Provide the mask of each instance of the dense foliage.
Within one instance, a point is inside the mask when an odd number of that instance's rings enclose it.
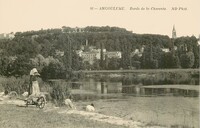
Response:
[[[197,44],[197,38],[193,36],[191,37],[181,37],[173,40],[164,35],[142,34],[135,34],[123,28],[104,26],[106,27],[97,27],[91,26],[84,28],[72,28],[63,26],[62,29],[52,29],[35,31],[21,32],[17,32],[14,39],[4,39],[0,40],[0,74],[6,76],[12,76],[19,77],[29,74],[30,69],[34,66],[41,72],[43,79],[56,78],[66,78],[74,70],[86,70],[84,69],[93,70],[110,69],[114,70],[119,69],[142,68],[142,69],[151,68],[155,69],[160,68],[199,68],[199,47]],[[105,48],[108,51],[121,51],[123,57],[119,59],[109,58],[102,59],[103,54],[101,51],[101,60],[95,60],[93,65],[83,61],[81,57],[76,54],[76,50],[80,50],[83,45],[86,45],[86,40],[88,40],[88,46],[94,46],[101,49]],[[141,56],[131,54],[137,49],[140,49],[145,48]],[[170,52],[163,52],[162,48],[169,48]],[[176,46],[177,50],[174,50],[174,46]]]

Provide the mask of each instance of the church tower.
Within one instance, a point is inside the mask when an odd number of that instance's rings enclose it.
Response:
[[[172,35],[172,39],[175,39],[177,37],[176,34],[175,26],[173,26]]]
[[[170,51],[172,52],[173,56],[175,52],[173,51],[175,50],[174,45],[174,40],[175,40],[177,36],[176,35],[175,25],[173,25],[172,36],[171,40],[170,41],[171,46],[170,44]]]

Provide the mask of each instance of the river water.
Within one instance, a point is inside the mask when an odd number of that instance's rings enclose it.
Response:
[[[195,83],[198,83],[198,79],[194,78],[189,81],[189,84],[185,83],[179,84],[180,83],[170,84],[171,83],[163,84],[161,81],[161,84],[154,84],[154,82],[149,82],[152,84],[147,84],[143,81],[137,81],[131,80],[127,78],[122,79],[120,78],[108,78],[101,80],[103,79],[90,78],[86,78],[75,82],[71,82],[71,93],[77,96],[77,100],[80,99],[82,100],[87,99],[109,98],[118,97],[123,97],[128,95],[135,96],[179,96],[194,97],[198,97],[199,95],[199,85],[195,85]]]
[[[137,74],[139,75],[129,74],[118,75],[113,75],[99,76],[88,76],[81,79],[77,79],[72,81],[68,81],[64,85],[70,86],[71,93],[73,97],[73,101],[81,108],[83,104],[94,103],[98,111],[106,115],[122,116],[124,118],[138,120],[150,123],[154,123],[175,128],[183,127],[190,128],[199,128],[199,119],[198,121],[199,113],[199,78],[195,78],[189,77],[185,74],[177,75],[171,74],[167,75],[163,74]]]

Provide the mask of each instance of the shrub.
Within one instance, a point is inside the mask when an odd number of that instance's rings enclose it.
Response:
[[[160,72],[156,73],[138,74],[131,76],[124,76],[121,80],[123,85],[128,85],[137,84],[135,85],[142,83],[144,85],[159,85],[176,84],[192,84],[191,81],[191,75],[190,73],[180,72]],[[198,83],[198,82],[199,81],[195,82]],[[195,84],[194,82],[193,84]]]
[[[18,93],[18,94],[22,94],[23,92],[28,91],[29,83],[29,76],[27,75],[28,76],[17,77],[19,78],[13,77],[0,77],[0,92],[4,91],[8,91],[9,92],[14,91]],[[50,92],[50,88],[49,84],[41,80],[43,79],[39,78],[38,79],[40,90],[42,92]]]
[[[29,76],[23,76],[21,77],[17,77],[19,78],[13,77],[2,77],[0,83],[2,86],[4,91],[9,91],[7,92],[15,91],[19,94],[23,93],[23,92],[28,90],[29,82]]]
[[[66,74],[65,73],[66,71],[64,65],[58,61],[54,61],[56,62],[49,62],[51,63],[47,66],[46,66],[43,68],[41,73],[42,79],[46,81],[46,80],[51,79],[62,79],[66,78]]]
[[[185,54],[182,54],[180,58],[181,62],[182,69],[183,68],[191,68],[194,64],[194,58],[195,60],[194,55],[192,52],[189,52]]]
[[[62,106],[66,97],[66,96],[70,94],[70,86],[64,81],[58,80],[54,80],[56,81],[51,81],[49,82],[51,87],[50,95],[53,101],[56,105],[57,106]]]

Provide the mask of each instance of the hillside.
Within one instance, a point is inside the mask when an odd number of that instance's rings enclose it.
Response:
[[[91,70],[100,70],[104,69],[108,70],[113,69],[129,69],[133,67],[141,69],[170,68],[195,68],[199,67],[199,50],[196,37],[182,37],[174,39],[164,35],[144,34],[138,34],[128,31],[123,28],[104,26],[106,27],[101,27],[89,26],[85,28],[72,28],[63,26],[62,28],[56,29],[51,29],[35,31],[19,32],[15,33],[15,37],[11,39],[0,39],[0,52],[1,56],[0,63],[0,74],[7,76],[20,76],[28,73],[33,65],[38,67],[39,71],[43,72],[47,74],[48,70],[54,68],[56,72],[60,72],[61,78],[65,77],[65,72],[71,70],[82,70],[86,69]],[[75,52],[85,47],[86,52],[90,46],[97,49],[106,49],[106,51],[118,51],[121,53],[121,57],[117,59],[115,58],[108,59],[107,57],[103,58],[103,52],[100,53],[102,58],[94,60],[93,64],[84,61],[84,59]],[[140,54],[137,54],[139,50]]]

